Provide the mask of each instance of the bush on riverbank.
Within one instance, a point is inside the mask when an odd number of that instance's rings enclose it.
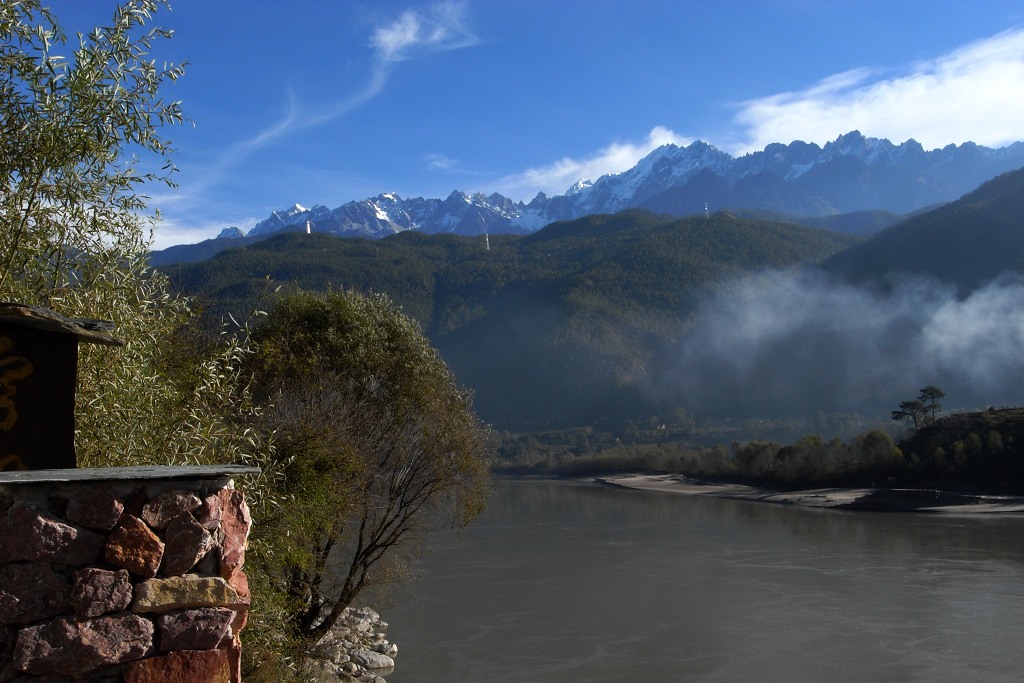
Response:
[[[505,474],[539,474],[579,477],[628,472],[668,473],[713,480],[727,480],[780,489],[831,487],[921,487],[1009,494],[1024,492],[1024,461],[1017,444],[1024,444],[1024,409],[989,410],[984,412],[955,414],[938,420],[896,444],[888,433],[874,429],[845,441],[835,438],[827,442],[817,435],[809,435],[787,445],[765,440],[735,441],[729,446],[695,446],[682,441],[624,444],[615,439],[605,446],[588,442],[586,450],[571,446],[558,449],[546,443],[540,450],[541,456],[529,460],[526,450],[532,437],[515,437],[515,448],[504,448],[505,455],[515,454],[516,459],[504,458],[496,469]]]

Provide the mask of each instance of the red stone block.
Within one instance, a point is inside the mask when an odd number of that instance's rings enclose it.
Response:
[[[251,516],[242,492],[235,489],[223,489],[217,492],[222,504],[222,519],[221,523],[222,537],[220,552],[220,576],[227,578],[243,567],[248,535],[251,525]]]
[[[179,651],[133,663],[126,667],[124,673],[124,683],[228,683],[231,679],[230,665],[227,650]]]
[[[198,508],[201,504],[200,499],[194,494],[186,491],[176,490],[170,490],[158,494],[143,506],[141,517],[152,529],[163,530],[175,518],[185,512],[190,512]]]
[[[205,498],[199,507],[193,513],[196,520],[206,529],[211,531],[217,529],[221,523],[221,503],[218,496],[215,494]]]
[[[101,531],[109,531],[114,528],[124,509],[123,503],[117,499],[112,491],[106,487],[93,487],[79,490],[69,498],[65,512],[65,518],[70,522],[91,529]]]
[[[133,596],[132,586],[128,571],[123,569],[112,571],[95,568],[84,568],[75,572],[71,595],[71,600],[76,616],[81,619],[96,617],[108,613],[126,610],[130,604]]]
[[[184,574],[193,568],[199,560],[205,556],[215,545],[212,535],[196,521],[190,513],[186,512],[181,514],[168,524],[164,534],[165,548],[160,572],[162,576],[176,576]]]
[[[91,564],[99,555],[103,547],[103,537],[87,530],[68,524],[25,503],[13,505],[8,514],[8,528],[4,535],[6,539],[6,553],[8,561],[29,560],[57,564],[84,565]]]
[[[164,553],[164,545],[159,538],[142,520],[127,514],[123,514],[117,526],[108,538],[104,553],[106,561],[118,567],[123,568],[136,575],[151,578],[156,576]]]
[[[65,613],[70,609],[71,585],[47,565],[34,563],[15,563],[4,566],[0,572],[0,624],[26,624],[43,620]]]
[[[153,622],[128,612],[81,621],[70,617],[60,617],[36,626],[22,628],[18,633],[13,659],[14,669],[39,676],[56,675],[78,678],[87,676],[102,668],[140,659],[153,653]]]
[[[161,615],[157,621],[158,647],[163,652],[186,650],[203,650],[214,649],[231,639],[231,624],[235,615],[232,610],[224,608],[205,608],[203,609],[189,609]]]

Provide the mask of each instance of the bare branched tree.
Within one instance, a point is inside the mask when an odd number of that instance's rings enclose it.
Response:
[[[288,510],[275,519],[262,521],[255,529],[275,536],[279,555],[260,565],[288,596],[296,628],[304,638],[315,639],[333,626],[343,610],[367,586],[389,580],[426,530],[439,525],[465,525],[483,509],[489,490],[488,435],[472,411],[470,398],[416,326],[384,297],[335,292],[324,294],[294,294],[279,302],[253,336],[258,348],[254,372],[261,396],[266,403],[266,428],[274,432],[279,455],[286,459]]]

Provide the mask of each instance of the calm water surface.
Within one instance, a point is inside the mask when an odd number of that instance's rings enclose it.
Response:
[[[499,481],[488,512],[460,535],[440,539],[423,559],[419,581],[395,594],[392,606],[375,601],[390,625],[389,638],[399,646],[396,671],[387,676],[389,683],[533,681],[916,681],[1024,681],[1024,516],[967,517],[830,511],[605,488],[591,484],[548,481]]]

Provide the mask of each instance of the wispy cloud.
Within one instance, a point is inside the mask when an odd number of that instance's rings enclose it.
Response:
[[[246,231],[259,221],[266,217],[258,218],[251,215],[240,215],[231,219],[221,220],[186,222],[164,218],[159,221],[151,246],[153,250],[161,250],[174,245],[185,244],[191,244],[216,237],[226,227],[234,226]]]
[[[420,54],[453,50],[471,46],[480,41],[466,23],[463,3],[449,1],[434,5],[424,11],[408,10],[402,13],[399,18],[386,26],[378,27],[373,33],[370,43],[380,61],[387,64],[403,61]]]
[[[442,154],[429,154],[425,159],[426,167],[431,170],[446,171],[450,172],[459,170],[461,163],[459,160],[448,157]]]
[[[232,169],[237,167],[256,151],[269,146],[290,135],[324,125],[367,104],[383,91],[391,74],[399,63],[437,53],[473,46],[480,41],[467,22],[464,3],[449,0],[414,10],[407,10],[396,19],[382,24],[371,30],[367,45],[370,50],[366,75],[363,85],[333,102],[312,106],[301,104],[292,90],[286,92],[286,104],[280,117],[263,128],[224,148],[212,163],[207,164],[176,191],[174,199],[178,204],[201,204],[210,189],[220,184]],[[157,239],[158,245],[183,236],[180,228],[165,221],[159,228]],[[205,228],[188,228],[189,232],[200,234]]]
[[[690,144],[693,140],[677,134],[668,128],[657,126],[651,130],[646,139],[639,143],[616,142],[584,158],[565,157],[553,163],[502,178],[497,182],[498,191],[511,197],[526,199],[532,198],[538,191],[550,194],[561,194],[578,180],[595,180],[604,175],[623,172],[636,165],[638,161],[658,147],[667,144],[683,146]]]
[[[802,91],[781,93],[741,103],[736,122],[743,128],[742,141],[733,151],[742,152],[757,150],[772,142],[788,142],[797,139],[821,144],[853,129],[874,137],[885,137],[897,142],[913,138],[928,148],[969,140],[989,146],[998,146],[1024,138],[1024,29],[1015,29],[964,46],[935,59],[918,62],[898,71],[862,68],[834,75]]]
[[[395,65],[403,61],[435,53],[450,51],[475,45],[480,41],[466,21],[464,2],[446,1],[415,10],[407,10],[396,19],[373,30],[368,44],[373,53],[367,79],[363,87],[332,103],[313,108],[298,106],[293,93],[289,92],[289,108],[282,118],[250,137],[232,146],[224,156],[234,163],[241,157],[287,134],[316,127],[327,123],[364,105],[382,92]]]

